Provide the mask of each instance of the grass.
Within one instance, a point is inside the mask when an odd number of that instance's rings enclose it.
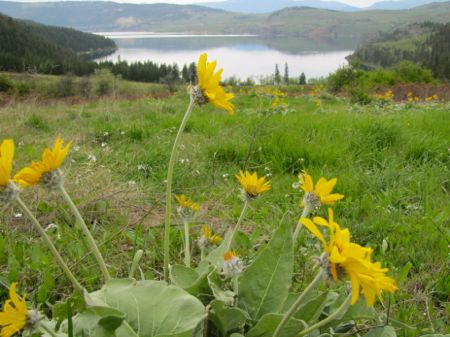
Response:
[[[299,217],[302,194],[292,186],[301,170],[306,170],[314,177],[338,178],[336,190],[347,197],[335,207],[337,222],[351,230],[354,241],[374,248],[376,259],[383,261],[399,284],[400,291],[383,302],[389,309],[391,319],[402,321],[415,328],[398,330],[399,335],[413,336],[432,331],[448,333],[450,279],[448,275],[449,260],[448,251],[450,232],[450,154],[449,150],[450,119],[448,103],[371,105],[363,107],[349,104],[346,99],[327,96],[319,109],[309,96],[288,96],[286,114],[264,114],[271,103],[269,98],[247,92],[236,96],[237,115],[229,116],[210,107],[196,108],[183,136],[174,177],[174,193],[184,193],[203,204],[202,211],[192,228],[193,238],[198,237],[201,223],[212,224],[220,234],[237,221],[242,204],[234,175],[242,168],[271,176],[273,189],[251,205],[243,224],[244,233],[239,236],[238,252],[244,252],[268,238],[282,218],[295,225]],[[147,278],[159,278],[162,270],[162,244],[165,178],[169,152],[188,99],[182,89],[178,94],[161,99],[145,98],[129,100],[98,99],[70,105],[66,100],[57,100],[48,105],[25,99],[1,107],[2,138],[12,137],[17,144],[15,170],[39,157],[43,148],[50,145],[57,134],[74,141],[64,168],[67,189],[77,202],[101,247],[113,276],[126,276],[129,262],[137,249],[143,249],[145,253],[141,267]],[[0,281],[4,283],[19,280],[21,287],[27,290],[28,297],[50,312],[53,303],[66,298],[68,284],[45,247],[18,210],[7,208],[0,215]],[[29,204],[49,231],[64,256],[70,256],[71,267],[89,288],[94,288],[99,281],[92,256],[87,255],[87,245],[64,204],[57,195],[38,189],[24,191],[23,199]],[[303,280],[312,278],[310,254],[318,253],[316,242],[303,231],[297,258],[295,287],[302,287]],[[181,226],[173,226],[172,261],[183,262]],[[173,223],[181,224],[174,213]]]

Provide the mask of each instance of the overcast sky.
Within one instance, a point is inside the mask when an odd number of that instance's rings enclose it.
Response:
[[[224,0],[111,0],[120,3],[163,3],[186,4],[190,4],[195,3],[199,4],[202,3],[220,1]],[[334,0],[336,1],[348,4],[349,5],[357,7],[364,7],[369,6],[374,3],[383,0]],[[13,0],[11,1],[32,2],[57,1],[61,0]],[[275,1],[277,0],[272,0]]]

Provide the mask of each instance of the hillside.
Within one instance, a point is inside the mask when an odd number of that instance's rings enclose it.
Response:
[[[0,14],[0,67],[4,70],[23,71],[29,69],[34,69],[35,71],[51,73],[62,73],[72,69],[75,70],[89,65],[79,56],[89,57],[112,52],[115,48],[115,44],[112,40],[99,36],[77,31],[72,29],[57,27],[51,27],[31,22],[27,22],[13,19],[10,17]]]
[[[432,70],[435,76],[442,79],[450,79],[450,23],[445,25],[432,23],[422,23],[420,24],[411,24],[402,28],[397,29],[390,33],[380,34],[380,36],[372,41],[360,47],[348,58],[350,61],[357,62],[368,68],[381,67],[391,67],[400,62],[406,60],[418,63]]]
[[[19,18],[35,20],[47,24],[65,26],[87,31],[139,31],[205,33],[247,33],[256,34],[266,37],[280,37],[308,38],[315,41],[351,40],[358,43],[380,31],[389,31],[411,23],[427,21],[446,23],[450,20],[450,2],[436,3],[408,10],[390,11],[375,10],[355,12],[344,12],[306,7],[294,7],[281,10],[271,14],[242,14],[192,5],[187,6],[162,4],[121,4],[110,2],[88,2],[20,3],[0,1],[0,11]]]

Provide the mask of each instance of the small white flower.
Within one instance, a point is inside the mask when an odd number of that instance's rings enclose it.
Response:
[[[121,131],[120,134],[121,135],[125,135],[125,131]]]
[[[231,174],[225,173],[222,175],[223,179],[228,179],[230,175]]]
[[[185,158],[187,159],[180,159],[180,163],[183,164],[188,164],[190,162],[189,159]]]
[[[105,142],[102,142],[101,145],[102,148],[104,148],[108,146],[109,145]]]
[[[265,167],[264,170],[266,171],[270,171],[270,168],[269,167]]]
[[[21,147],[25,145],[23,141],[20,141],[18,144],[19,147]]]
[[[89,154],[88,157],[88,161],[92,162],[96,162],[97,160],[96,156],[93,154]]]
[[[103,135],[105,137],[109,136],[109,132],[104,132]]]
[[[58,226],[55,224],[51,223],[45,227],[45,231],[48,231],[52,229],[58,229]]]
[[[74,146],[73,150],[76,152],[78,152],[80,150],[80,146]]]
[[[300,186],[300,182],[295,182],[292,184],[292,188],[294,189],[298,189]]]
[[[272,175],[272,173],[267,173],[265,176],[268,178],[270,178]]]
[[[136,181],[132,180],[130,180],[129,182],[128,180],[128,185],[129,187],[133,187],[136,186]]]
[[[19,213],[15,213],[14,216],[16,218],[20,218],[24,215],[22,213],[18,212]]]

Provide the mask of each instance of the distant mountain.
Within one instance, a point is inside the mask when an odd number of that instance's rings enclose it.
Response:
[[[234,12],[245,13],[270,13],[290,7],[308,7],[341,11],[355,11],[359,9],[340,2],[332,1],[308,0],[279,0],[275,1],[271,0],[228,0],[218,2],[204,3],[203,6]]]
[[[98,32],[117,31],[134,31],[212,34],[240,34],[245,33],[258,35],[264,38],[289,38],[292,42],[308,39],[312,41],[334,45],[338,40],[357,44],[380,31],[389,31],[411,23],[428,21],[445,23],[450,21],[450,2],[431,4],[408,10],[389,11],[377,10],[350,12],[304,7],[290,7],[268,14],[252,14],[236,13],[194,5],[146,4],[120,4],[112,2],[94,1],[74,1],[35,3],[24,3],[0,1],[0,12],[23,19],[31,19],[42,23],[76,28],[81,30]],[[262,3],[268,0],[255,0]]]
[[[36,71],[50,73],[62,73],[68,71],[75,71],[88,65],[81,56],[91,55],[96,56],[114,51],[116,47],[114,41],[103,37],[66,28],[46,26],[38,23],[19,20],[0,14],[0,70],[23,71],[30,69],[35,69]]]
[[[365,8],[368,10],[398,10],[411,9],[416,7],[425,5],[433,3],[445,2],[449,0],[431,0],[433,1],[427,0],[399,0],[397,1],[383,1],[375,3],[369,7]]]

